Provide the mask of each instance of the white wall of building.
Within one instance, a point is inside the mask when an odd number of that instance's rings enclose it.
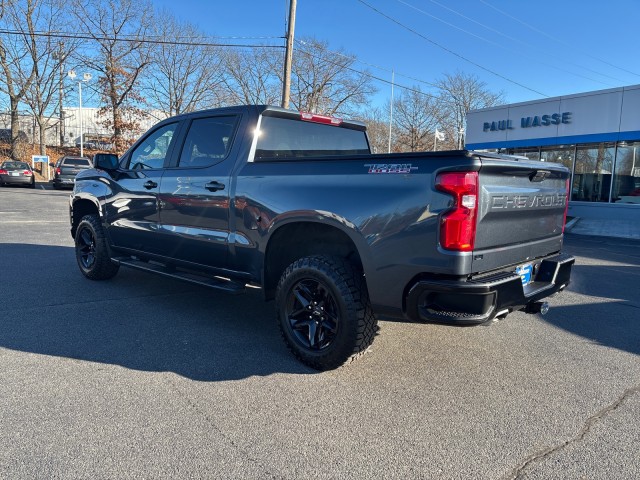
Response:
[[[520,103],[472,111],[467,115],[467,129],[466,146],[470,149],[515,148],[522,147],[585,143],[604,141],[636,140],[640,138],[640,85],[632,86]],[[537,120],[539,125],[530,125]]]

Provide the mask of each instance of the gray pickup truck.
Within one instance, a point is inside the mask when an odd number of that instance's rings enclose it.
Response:
[[[94,158],[96,168],[78,173],[70,201],[71,228],[79,268],[88,279],[101,280],[113,277],[123,265],[239,294],[249,285],[262,287],[266,300],[275,300],[278,324],[286,344],[303,363],[320,370],[335,368],[363,353],[375,338],[378,318],[479,325],[518,310],[543,314],[548,307],[545,299],[568,286],[573,258],[561,252],[570,174],[564,166],[514,157],[461,151],[371,155],[365,128],[361,123],[264,106],[245,106],[196,112],[163,120],[146,133],[120,158],[105,153]]]

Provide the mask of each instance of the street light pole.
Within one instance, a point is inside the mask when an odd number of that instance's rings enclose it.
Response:
[[[80,156],[83,157],[83,151],[84,137],[83,128],[82,105],[82,83],[90,81],[93,76],[89,73],[84,73],[81,81],[78,81],[79,101],[79,108],[78,115],[80,134]],[[75,80],[77,75],[73,69],[68,72],[68,76],[71,80]]]

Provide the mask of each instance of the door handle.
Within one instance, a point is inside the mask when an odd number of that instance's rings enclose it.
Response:
[[[148,189],[152,189],[157,187],[159,185],[155,182],[150,180],[143,184],[144,189],[145,188]]]
[[[225,185],[219,182],[215,181],[211,181],[205,185],[205,188],[210,191],[215,192],[213,191],[223,190],[225,187]]]

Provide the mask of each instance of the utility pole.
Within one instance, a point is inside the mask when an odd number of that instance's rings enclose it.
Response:
[[[60,40],[59,47],[59,58],[60,64],[59,68],[60,72],[59,87],[59,117],[60,127],[59,131],[60,135],[60,147],[64,146],[64,138],[65,134],[64,123],[63,100],[64,96],[64,87],[63,83],[64,79],[64,43]]]
[[[395,75],[394,70],[392,70],[391,89],[390,111],[389,128],[388,149],[388,153],[391,153],[391,140],[392,135],[393,113],[394,91],[394,77]]]
[[[295,22],[296,6],[297,0],[290,0],[290,4],[288,22],[288,28],[286,40],[286,46],[284,68],[284,78],[282,100],[282,108],[289,108],[292,64],[294,34]]]

